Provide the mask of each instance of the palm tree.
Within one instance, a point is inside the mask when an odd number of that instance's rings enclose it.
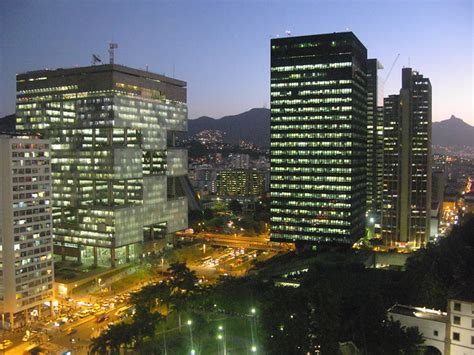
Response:
[[[109,339],[107,333],[102,333],[97,337],[92,339],[92,342],[90,346],[90,354],[105,355],[109,354]]]
[[[187,308],[187,302],[192,294],[197,288],[197,278],[195,272],[189,269],[185,263],[176,262],[171,264],[168,270],[170,273],[169,285],[170,289],[170,303],[172,304],[172,308],[178,312],[178,317],[179,327],[181,330],[181,312]]]

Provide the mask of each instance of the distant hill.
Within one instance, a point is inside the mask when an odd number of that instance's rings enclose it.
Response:
[[[209,129],[222,131],[226,133],[225,137],[225,141],[229,143],[238,143],[239,140],[244,140],[262,146],[269,146],[270,136],[270,110],[263,108],[256,108],[237,115],[227,116],[220,119],[203,116],[193,120],[189,120],[188,132],[188,136],[192,136],[201,131]],[[466,123],[461,119],[453,115],[449,119],[439,122],[432,122],[432,144],[447,147],[454,147],[469,146],[474,147],[474,127]]]
[[[463,120],[452,115],[449,119],[438,122],[432,122],[432,144],[447,147],[452,147],[469,146],[474,147],[474,127],[464,122]]]
[[[226,116],[219,119],[212,118],[207,116],[203,116],[196,119],[192,119],[188,121],[188,136],[192,136],[204,130],[219,130],[226,133],[224,137],[225,142],[235,144],[242,140],[252,143],[256,145],[265,147],[269,146],[270,136],[270,110],[265,108],[255,108],[237,115]]]
[[[14,133],[15,131],[15,127],[16,123],[15,118],[15,114],[11,114],[0,118],[0,132],[7,133]]]

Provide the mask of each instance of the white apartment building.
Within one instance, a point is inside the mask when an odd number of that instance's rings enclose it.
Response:
[[[450,350],[449,355],[474,355],[474,302],[463,298],[457,298],[448,300],[448,311],[449,321],[447,326],[447,330],[449,333],[449,346]]]
[[[50,148],[49,141],[32,136],[20,136],[0,135],[0,303],[1,325],[5,328],[16,328],[42,315],[47,306],[52,304],[53,298],[53,281],[54,277],[53,262],[51,196]]]

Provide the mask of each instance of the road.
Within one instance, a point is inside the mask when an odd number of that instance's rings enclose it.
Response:
[[[117,310],[127,304],[127,301],[119,303],[113,301],[112,297],[125,296],[125,294],[138,290],[147,283],[142,282],[138,285],[134,284],[120,293],[106,294],[100,297],[94,297],[88,294],[74,296],[64,302],[76,309],[75,313],[92,307],[83,304],[88,302],[100,305],[115,303],[112,307],[105,310],[110,318],[100,323],[96,323],[96,315],[91,315],[57,326],[51,323],[47,326],[42,326],[41,343],[22,342],[17,339],[24,334],[11,339],[17,345],[6,350],[6,355],[13,355],[22,354],[29,345],[38,344],[55,353],[61,353],[69,349],[75,354],[87,354],[91,339],[97,336],[112,322],[118,320]],[[188,260],[188,265],[198,276],[202,276],[212,283],[223,274],[243,274],[246,270],[233,271],[231,267],[225,266],[241,258],[245,258],[250,252],[242,253],[241,248],[257,249],[261,245],[268,244],[268,238],[260,237],[252,237],[220,235],[212,241],[225,243],[235,246],[234,252],[223,248],[213,254],[214,265],[205,263],[200,256],[193,260]],[[167,276],[159,275],[158,277],[143,281],[156,282]],[[200,238],[210,238],[216,235],[200,235]],[[69,329],[73,329],[73,333],[69,335],[65,332]],[[167,269],[169,265],[164,263],[163,270]],[[270,251],[269,256],[276,252]],[[247,257],[246,262],[252,260]],[[48,336],[52,337],[49,341]]]
[[[207,241],[214,245],[225,246],[237,248],[249,248],[258,250],[275,251],[287,251],[293,248],[293,244],[271,242],[268,235],[250,236],[246,236],[239,234],[223,234],[213,233],[202,232],[195,234],[181,234],[180,237],[195,239],[202,239]]]

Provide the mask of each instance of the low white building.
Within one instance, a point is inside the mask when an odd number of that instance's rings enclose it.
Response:
[[[404,327],[417,327],[425,340],[424,345],[436,348],[441,354],[445,354],[446,322],[447,324],[448,318],[447,313],[422,307],[415,307],[396,304],[388,310],[388,316],[395,321],[399,321]]]
[[[474,355],[474,302],[465,300],[469,298],[466,298],[448,300],[448,312],[442,312],[438,310],[428,309],[424,307],[415,307],[396,304],[388,310],[388,315],[392,320],[400,322],[402,326],[409,327],[417,327],[425,340],[424,346],[429,347],[433,353],[437,352],[443,355]]]

